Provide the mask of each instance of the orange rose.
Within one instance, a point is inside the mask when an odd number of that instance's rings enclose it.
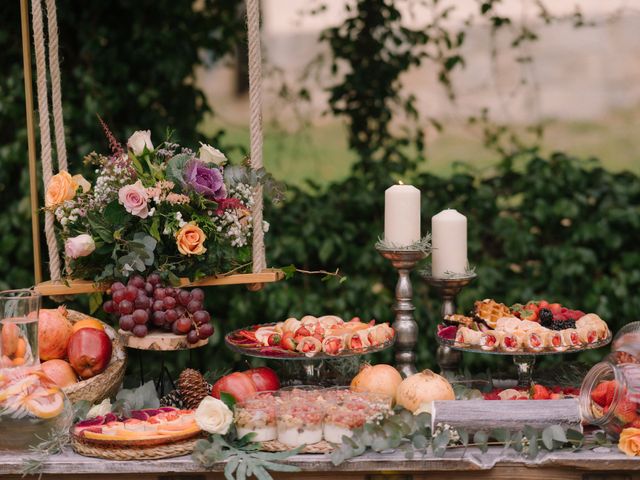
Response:
[[[79,185],[74,178],[66,171],[61,171],[61,172],[53,176],[50,180],[47,186],[45,196],[45,203],[46,207],[54,207],[66,201],[74,198]]]
[[[621,431],[618,445],[619,449],[625,453],[629,456],[640,456],[640,428],[626,428]]]
[[[179,252],[184,255],[200,255],[207,251],[203,244],[206,239],[204,232],[196,225],[192,223],[188,223],[179,230],[176,235],[176,242]]]

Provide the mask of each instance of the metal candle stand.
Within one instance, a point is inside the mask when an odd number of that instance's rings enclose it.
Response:
[[[460,276],[448,278],[436,278],[432,276],[430,272],[423,272],[422,276],[429,285],[436,288],[442,299],[441,319],[448,315],[456,314],[456,297],[459,292],[476,278],[477,274],[473,272]],[[437,361],[442,373],[455,374],[458,369],[462,356],[461,352],[440,344],[437,351]]]
[[[426,257],[427,253],[422,250],[395,250],[376,247],[379,253],[385,258],[391,261],[393,267],[397,270],[399,275],[395,291],[396,301],[393,308],[395,312],[395,320],[392,326],[396,332],[395,357],[396,367],[404,377],[417,373],[415,363],[416,359],[415,348],[418,336],[418,327],[413,314],[415,308],[412,302],[413,291],[410,279],[410,273],[417,263]]]

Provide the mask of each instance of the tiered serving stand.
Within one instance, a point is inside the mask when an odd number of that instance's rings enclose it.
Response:
[[[511,356],[517,369],[518,379],[518,387],[529,387],[532,382],[532,376],[533,370],[537,357],[544,356],[557,355],[567,353],[576,353],[588,350],[600,348],[610,343],[612,338],[610,332],[605,339],[586,345],[580,347],[568,348],[562,351],[553,350],[549,349],[538,352],[528,351],[522,351],[510,352],[494,350],[490,351],[483,350],[478,346],[460,343],[450,340],[442,338],[436,335],[437,340],[441,346],[446,347],[460,352],[479,353],[493,355]]]
[[[279,375],[282,386],[303,385],[312,385],[329,386],[349,384],[351,380],[358,372],[364,356],[389,349],[394,345],[396,338],[378,346],[360,350],[346,350],[338,355],[330,355],[321,352],[313,356],[307,356],[301,353],[272,348],[267,351],[258,347],[242,347],[229,340],[238,336],[239,332],[247,329],[239,329],[228,333],[225,337],[225,343],[231,350],[245,356],[269,360],[272,365]]]

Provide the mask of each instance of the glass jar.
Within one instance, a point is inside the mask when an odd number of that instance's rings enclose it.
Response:
[[[580,394],[580,409],[583,420],[589,423],[600,427],[617,440],[622,429],[631,426],[640,428],[640,363],[620,362],[614,351],[606,360],[595,365],[586,376],[582,384]]]
[[[9,450],[24,449],[39,443],[53,432],[68,431],[72,420],[72,407],[64,392],[51,380],[47,377],[39,366],[38,343],[38,323],[40,303],[40,296],[30,290],[0,291],[0,450]]]
[[[278,401],[278,396],[277,392],[261,392],[244,401],[236,403],[234,409],[234,419],[238,435],[240,438],[250,433],[254,433],[253,441],[258,442],[265,442],[277,439],[276,404]]]

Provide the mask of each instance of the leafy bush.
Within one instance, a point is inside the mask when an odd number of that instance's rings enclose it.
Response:
[[[467,215],[469,224],[469,259],[478,272],[478,279],[463,291],[459,299],[460,311],[470,310],[474,300],[491,297],[509,304],[530,299],[544,298],[600,314],[614,330],[635,319],[640,309],[640,299],[634,294],[640,286],[640,256],[636,244],[640,229],[640,178],[630,173],[611,173],[601,168],[596,161],[586,162],[556,153],[549,159],[533,157],[516,170],[507,165],[487,179],[460,172],[446,179],[426,173],[416,176],[411,182],[422,190],[423,229],[429,229],[429,217],[446,207],[455,208]],[[392,182],[391,178],[356,175],[325,188],[312,185],[312,192],[292,188],[288,202],[265,212],[271,224],[267,247],[269,264],[277,266],[293,264],[305,269],[338,268],[349,278],[346,283],[327,282],[308,276],[299,276],[251,295],[240,289],[228,292],[210,291],[214,316],[219,316],[224,332],[247,324],[280,320],[292,315],[335,313],[346,316],[354,315],[386,321],[393,321],[392,307],[396,275],[388,263],[374,250],[374,243],[383,230],[383,191]],[[414,300],[420,331],[418,358],[421,367],[435,367],[435,326],[439,316],[440,300],[414,272]],[[485,355],[467,355],[464,362],[477,370],[500,361]],[[601,358],[605,351],[582,353],[580,359],[591,362]],[[222,360],[228,353],[210,347],[212,357]]]

